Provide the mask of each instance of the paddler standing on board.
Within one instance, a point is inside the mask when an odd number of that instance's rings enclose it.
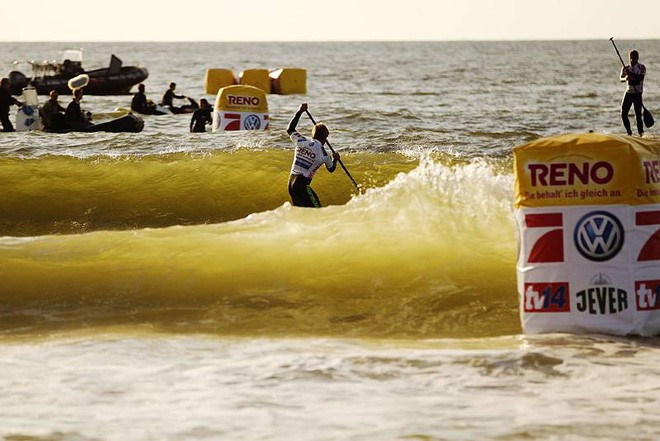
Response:
[[[312,178],[323,163],[329,172],[334,172],[337,162],[340,158],[339,153],[334,152],[330,156],[323,147],[329,134],[327,126],[322,123],[315,124],[312,133],[312,139],[308,139],[297,132],[296,127],[302,114],[307,111],[307,103],[302,103],[300,107],[288,125],[287,132],[296,147],[288,186],[288,190],[294,206],[305,207],[322,207],[318,197],[311,187]]]
[[[642,103],[643,86],[646,70],[645,66],[638,61],[639,55],[637,50],[631,50],[629,54],[630,65],[623,67],[620,76],[622,82],[627,82],[627,88],[621,106],[621,115],[623,123],[628,135],[632,135],[631,127],[628,115],[631,106],[634,106],[634,111],[636,119],[638,133],[641,137],[644,132],[644,126],[642,116],[643,101]]]

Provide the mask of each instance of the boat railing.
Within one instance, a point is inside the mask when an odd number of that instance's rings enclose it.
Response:
[[[54,75],[74,76],[84,71],[80,62],[67,60],[62,61],[54,60],[53,61],[47,60],[42,61],[28,60],[13,61],[13,70],[21,71],[18,67],[20,65],[29,65],[32,73],[32,78],[37,78]]]

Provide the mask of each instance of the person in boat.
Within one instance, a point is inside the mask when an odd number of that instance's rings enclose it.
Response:
[[[139,84],[138,88],[138,92],[134,94],[131,104],[131,108],[132,110],[142,114],[152,114],[156,111],[156,106],[154,102],[147,99],[145,92],[145,84]]]
[[[88,112],[83,112],[81,108],[80,103],[83,97],[83,88],[77,88],[73,90],[73,98],[67,107],[65,113],[66,126],[71,129],[77,129],[90,126],[91,124],[90,120],[91,114]]]
[[[331,157],[323,147],[329,134],[327,126],[322,123],[315,124],[311,134],[312,139],[308,139],[295,130],[300,117],[307,109],[307,103],[302,103],[287,127],[287,132],[295,146],[295,151],[288,187],[288,191],[294,206],[305,207],[322,207],[319,198],[311,187],[311,182],[316,171],[324,164],[329,172],[334,172],[337,162],[340,158],[339,153],[333,153]]]
[[[620,76],[620,80],[627,83],[627,88],[622,101],[621,108],[621,115],[624,126],[628,135],[632,135],[631,127],[628,115],[631,106],[634,106],[634,110],[636,121],[638,134],[642,136],[644,132],[644,128],[642,116],[643,103],[642,99],[643,89],[643,85],[646,69],[644,65],[639,62],[639,54],[637,50],[631,50],[629,53],[630,64],[622,68]]]
[[[49,131],[58,131],[66,128],[65,108],[58,103],[58,94],[57,90],[51,90],[49,94],[49,99],[44,104],[41,109],[41,114],[44,130]]]
[[[2,124],[3,130],[5,132],[14,132],[15,130],[9,117],[9,112],[11,105],[16,105],[20,108],[24,104],[12,96],[10,90],[10,83],[8,78],[2,78],[0,81],[0,124]]]
[[[211,107],[206,99],[202,98],[200,101],[200,107],[193,113],[190,124],[190,132],[206,132],[206,124],[210,125],[212,121]]]
[[[179,99],[183,99],[187,97],[184,95],[176,95],[174,92],[176,88],[176,83],[171,82],[167,91],[163,94],[161,105],[166,106],[174,107],[173,104],[173,98]]]
[[[68,59],[65,59],[62,64],[59,73],[63,75],[68,78],[71,78],[75,76],[84,72],[80,62],[74,62]]]

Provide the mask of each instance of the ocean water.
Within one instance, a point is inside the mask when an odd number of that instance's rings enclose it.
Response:
[[[513,209],[512,147],[544,136],[589,131],[621,134],[619,61],[608,40],[600,41],[524,42],[310,43],[5,43],[0,63],[9,72],[13,59],[52,59],[65,47],[83,47],[87,68],[106,66],[112,52],[127,63],[148,67],[147,96],[157,101],[171,80],[177,82],[177,92],[199,99],[204,96],[204,74],[207,68],[306,68],[308,95],[268,96],[271,128],[266,132],[188,134],[189,115],[146,116],[142,134],[0,133],[0,392],[0,436],[8,440],[104,440],[299,439],[303,440],[660,439],[660,339],[520,334],[515,268],[517,247]],[[293,148],[284,129],[302,100],[308,102],[311,114],[330,126],[330,141],[363,191],[358,193],[340,168],[332,175],[320,169],[313,185],[325,206],[318,211],[291,207],[286,189]],[[654,66],[659,66],[660,41],[620,42],[620,51],[637,48],[648,71],[644,104],[654,113],[660,106]],[[129,106],[131,96],[85,97],[83,107],[98,114]],[[309,132],[312,124],[303,117],[298,129]]]

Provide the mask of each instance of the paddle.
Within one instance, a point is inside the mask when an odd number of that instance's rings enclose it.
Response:
[[[347,169],[341,160],[342,159],[338,159],[339,164],[340,164],[344,171],[358,191],[360,193],[362,192],[361,188],[356,182]],[[313,117],[308,110],[304,110],[313,124],[316,125],[316,122]],[[333,153],[335,153],[335,151],[329,142],[329,141],[326,140],[325,142]]]
[[[642,114],[643,118],[644,124],[648,129],[654,125],[654,119],[651,113],[646,109],[644,105],[642,105],[643,110]],[[608,40],[610,40],[618,56],[623,67],[625,68],[625,63],[612,37]]]

